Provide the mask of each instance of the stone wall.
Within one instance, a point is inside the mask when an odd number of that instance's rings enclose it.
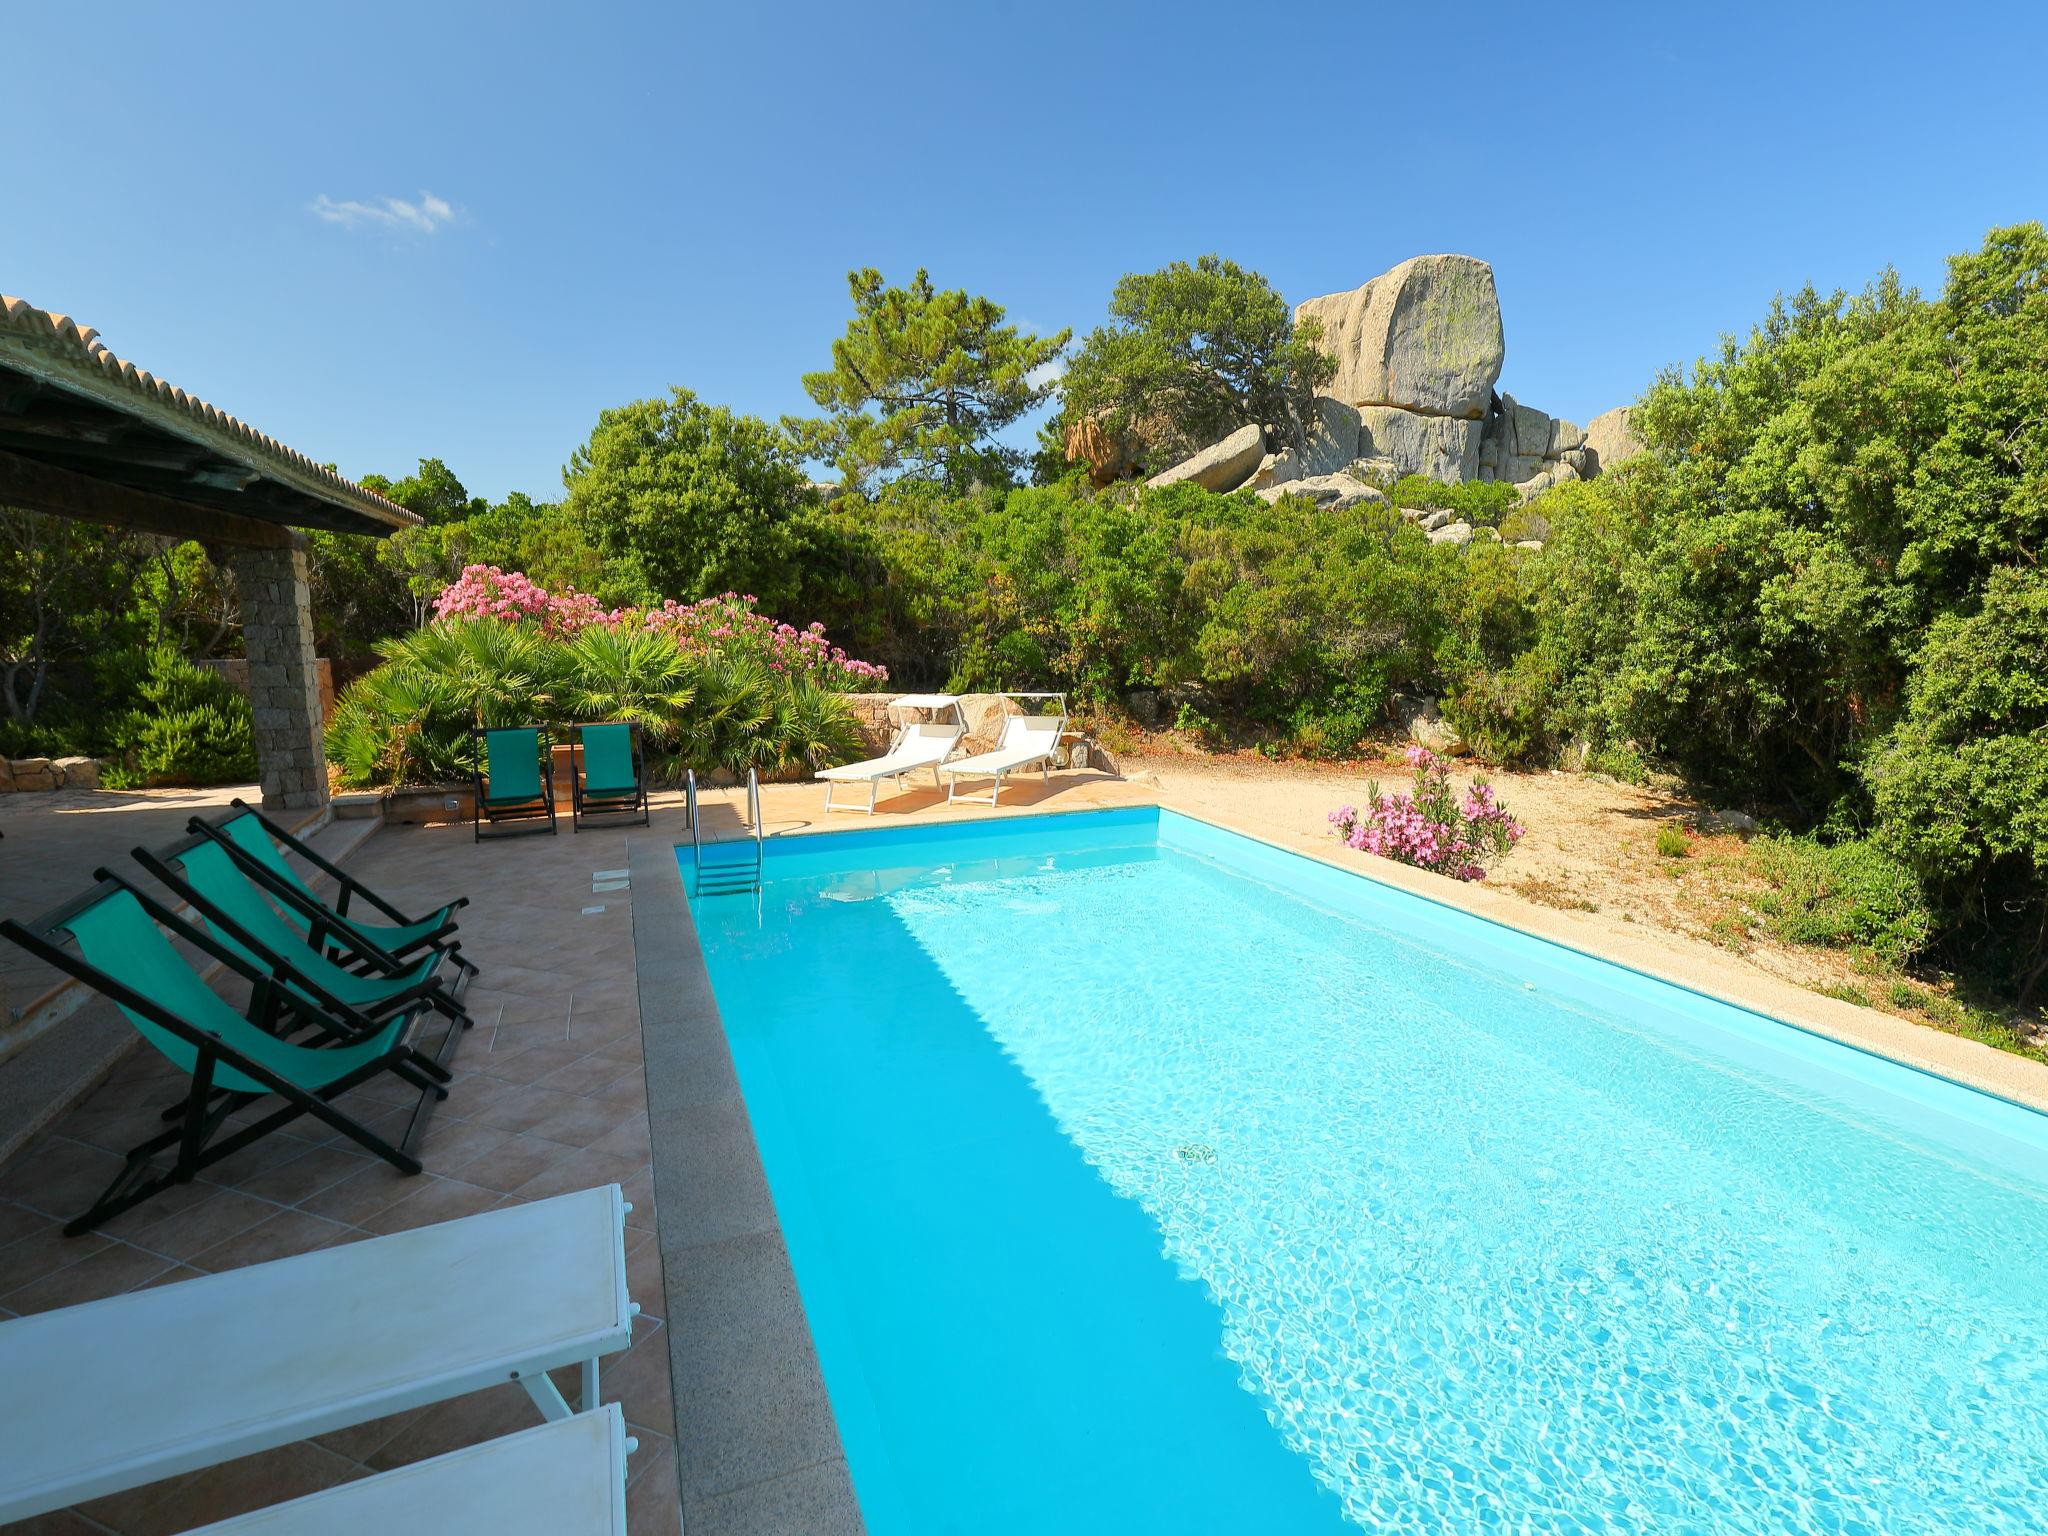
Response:
[[[295,548],[241,548],[235,554],[257,758],[265,808],[314,808],[326,802],[328,787],[323,749],[319,663],[315,654],[305,551]]]
[[[249,696],[248,661],[244,658],[203,659],[196,664],[216,672],[245,697]],[[318,658],[315,663],[320,704],[320,715],[323,726],[331,721],[334,711],[336,695],[332,664],[328,658]]]
[[[68,756],[54,759],[42,758],[0,759],[0,793],[51,791],[66,788],[99,788],[101,766],[98,760],[82,756]]]

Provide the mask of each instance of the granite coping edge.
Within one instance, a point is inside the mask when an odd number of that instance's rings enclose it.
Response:
[[[629,839],[635,967],[640,1006],[656,1206],[656,1239],[661,1251],[683,1527],[694,1536],[775,1528],[784,1519],[792,1481],[806,1477],[805,1530],[857,1536],[865,1530],[814,1343],[745,1106],[671,840],[642,834]],[[820,1466],[837,1466],[839,1475],[817,1480]]]

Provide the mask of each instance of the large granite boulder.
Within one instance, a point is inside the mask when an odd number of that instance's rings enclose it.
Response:
[[[1459,482],[1477,478],[1483,422],[1423,413],[1387,406],[1361,407],[1361,456],[1390,458],[1403,474],[1421,474],[1444,482]]]
[[[1590,470],[1594,475],[1646,450],[1646,446],[1632,429],[1630,407],[1620,407],[1601,414],[1588,423],[1584,433],[1583,446],[1591,459]]]
[[[1445,254],[1413,257],[1353,291],[1310,299],[1295,308],[1296,321],[1315,318],[1322,326],[1322,346],[1339,364],[1329,391],[1339,399],[1358,406],[1398,406],[1411,411],[1477,421],[1486,413],[1504,358],[1504,341],[1497,292],[1490,264],[1472,257]]]
[[[1381,492],[1343,472],[1293,480],[1258,490],[1254,493],[1269,504],[1288,494],[1302,496],[1314,502],[1320,510],[1340,511],[1365,502],[1385,503],[1387,497]]]
[[[1265,456],[1264,431],[1256,424],[1250,424],[1149,480],[1148,484],[1156,488],[1189,480],[1213,492],[1227,492],[1238,488],[1258,470]]]

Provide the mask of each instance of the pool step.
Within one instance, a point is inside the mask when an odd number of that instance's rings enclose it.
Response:
[[[760,889],[762,876],[760,851],[757,844],[744,859],[719,859],[701,856],[696,865],[696,894],[700,896],[730,894],[752,894]]]

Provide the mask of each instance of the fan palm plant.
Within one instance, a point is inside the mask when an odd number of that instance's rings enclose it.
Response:
[[[376,647],[390,668],[441,679],[472,723],[490,727],[515,726],[548,716],[564,678],[564,649],[534,626],[490,617],[437,623],[412,633],[381,641]]]
[[[674,751],[697,691],[691,660],[673,638],[660,631],[593,627],[585,629],[563,645],[563,679],[558,692],[559,707],[570,719],[637,723],[651,751]]]

